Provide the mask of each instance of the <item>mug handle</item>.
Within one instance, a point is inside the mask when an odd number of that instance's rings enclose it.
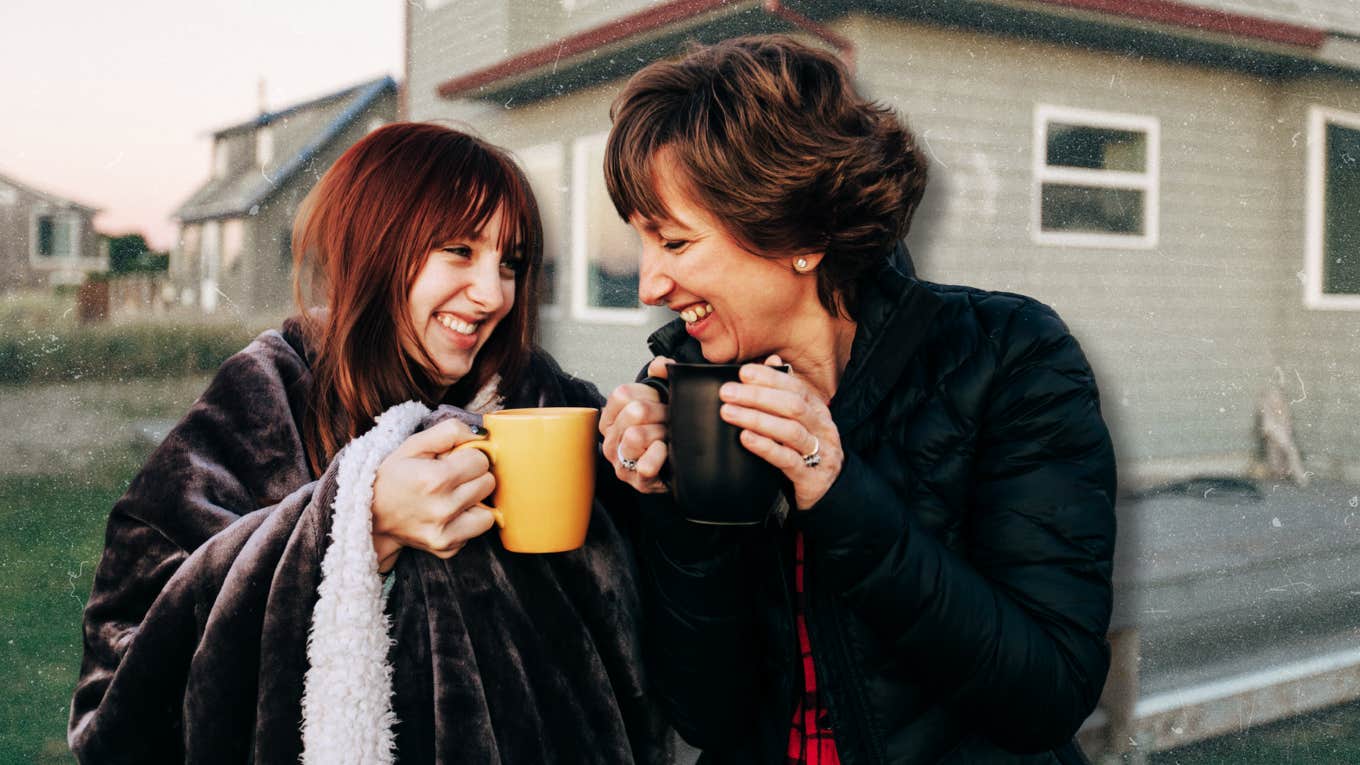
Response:
[[[449,453],[451,454],[461,449],[470,448],[483,452],[490,463],[494,466],[495,461],[492,442],[487,438],[464,442],[454,447]],[[475,506],[491,512],[498,527],[505,528],[505,517],[502,512],[491,506],[478,502]]]

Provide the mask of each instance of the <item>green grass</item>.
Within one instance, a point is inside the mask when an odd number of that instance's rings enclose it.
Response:
[[[81,616],[101,549],[105,517],[136,468],[141,456],[130,452],[107,456],[101,464],[78,475],[0,477],[0,617],[0,683],[4,684],[4,702],[0,706],[0,763],[71,763],[64,740],[70,698],[81,660]]]

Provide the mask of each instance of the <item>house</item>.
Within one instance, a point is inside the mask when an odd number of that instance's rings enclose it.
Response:
[[[1360,162],[1360,4],[1322,0],[877,0],[870,2],[772,0],[425,0],[407,4],[407,107],[411,120],[458,120],[516,151],[533,179],[545,214],[553,281],[546,295],[544,342],[571,369],[609,387],[633,376],[647,356],[643,338],[670,315],[636,302],[636,242],[608,201],[600,168],[610,103],[630,74],[651,60],[677,54],[688,40],[712,41],[744,33],[788,32],[837,52],[850,64],[863,93],[900,111],[932,160],[932,181],[909,242],[924,278],[1031,294],[1061,311],[1097,369],[1125,480],[1134,484],[1209,472],[1243,473],[1257,448],[1256,415],[1266,392],[1284,393],[1307,470],[1318,475],[1360,480]]]
[[[285,315],[292,306],[291,226],[299,204],[318,179],[339,155],[367,132],[396,118],[398,85],[388,76],[278,110],[265,112],[252,119],[213,132],[212,176],[180,206],[175,214],[181,225],[179,239],[170,256],[169,278],[181,304],[198,307],[202,312],[229,311],[234,315]]]
[[[107,244],[95,230],[92,221],[97,209],[35,188],[8,176],[0,175],[0,292],[17,289],[80,284],[91,272],[103,272],[108,270]]]

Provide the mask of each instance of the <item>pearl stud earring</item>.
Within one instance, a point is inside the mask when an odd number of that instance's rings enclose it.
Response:
[[[809,268],[809,264],[807,258],[799,256],[801,257],[796,258],[794,262],[794,269],[800,272],[806,272]]]

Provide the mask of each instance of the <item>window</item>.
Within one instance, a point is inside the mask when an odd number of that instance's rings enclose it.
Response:
[[[244,250],[245,228],[244,219],[238,218],[226,219],[222,224],[222,268],[229,270],[233,269]]]
[[[544,238],[543,266],[540,281],[540,305],[553,310],[562,303],[561,299],[564,257],[569,234],[566,217],[566,189],[564,174],[564,152],[562,144],[543,144],[516,152],[522,163],[538,203],[543,226]]]
[[[214,177],[221,178],[227,175],[229,167],[229,154],[226,139],[219,138],[214,142],[213,153],[213,169]]]
[[[48,263],[76,258],[78,253],[79,219],[73,212],[40,212],[33,216],[31,258],[40,263]]]
[[[573,179],[573,262],[571,292],[571,305],[573,318],[590,321],[642,324],[645,315],[638,300],[638,269],[640,244],[635,231],[620,219],[606,191],[602,170],[606,135],[602,133],[576,140],[574,148]]]
[[[218,283],[221,267],[221,226],[218,220],[210,220],[203,224],[199,265],[200,289],[200,306],[205,313],[215,312],[219,291]]]
[[[1153,117],[1116,114],[1040,105],[1035,114],[1033,237],[1037,243],[1078,246],[1150,248],[1156,246],[1158,225],[1159,121]]]
[[[274,143],[272,129],[268,126],[264,126],[257,129],[256,134],[256,153],[257,165],[262,168],[268,167],[273,160],[274,152]]]
[[[0,206],[12,206],[16,204],[18,197],[16,189],[0,182]]]
[[[1313,106],[1309,115],[1305,266],[1305,303],[1309,308],[1360,310],[1360,116]]]

